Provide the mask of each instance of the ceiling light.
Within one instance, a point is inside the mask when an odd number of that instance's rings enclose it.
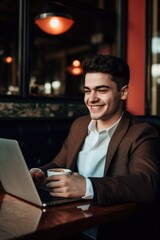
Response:
[[[66,9],[64,9],[64,6],[57,6],[57,5],[52,3],[48,3],[42,10],[41,14],[36,17],[35,20],[35,24],[43,31],[49,34],[57,35],[60,34],[64,33],[70,29],[73,26],[74,22],[73,17],[67,13],[66,14]]]

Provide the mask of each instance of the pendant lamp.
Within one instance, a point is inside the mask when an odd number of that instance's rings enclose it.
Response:
[[[68,72],[72,75],[78,76],[83,74],[83,70],[81,64],[82,63],[78,60],[74,60],[72,63],[72,65],[67,68]]]
[[[43,9],[40,15],[38,15],[35,19],[35,24],[43,31],[49,34],[55,35],[62,34],[69,30],[73,25],[74,24],[74,20],[72,16],[67,13],[63,6],[58,6],[52,3],[48,3]]]

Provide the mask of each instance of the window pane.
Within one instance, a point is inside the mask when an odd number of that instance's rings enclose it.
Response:
[[[18,19],[19,13],[18,0],[15,1],[11,0],[1,0],[0,3],[0,27],[1,31],[0,36],[0,94],[7,95],[18,95],[19,93],[19,89],[18,66]]]
[[[34,22],[35,17],[40,14],[41,10],[47,1],[41,0],[31,0],[31,17],[30,22],[31,26],[30,51],[30,96],[64,96],[73,97],[82,96],[82,82],[83,82],[81,69],[81,65],[79,65],[77,69],[72,64],[81,64],[82,60],[87,56],[94,53],[112,54],[117,55],[117,47],[116,43],[118,35],[116,13],[117,4],[117,0],[89,1],[57,1],[60,2],[67,2],[67,8],[62,4],[63,8],[67,9],[68,13],[73,16],[75,22],[71,29],[64,33],[59,35],[53,35],[43,32]],[[77,63],[73,61],[78,60]]]
[[[151,98],[150,96],[151,102],[151,114],[154,115],[160,115],[160,2],[157,0],[151,2],[152,4],[152,6],[150,8],[152,12],[149,19],[152,24],[151,29],[151,33],[149,37],[151,40],[150,47],[149,51],[151,52],[150,61],[150,75],[148,76],[149,82],[150,84],[149,89],[151,89]]]

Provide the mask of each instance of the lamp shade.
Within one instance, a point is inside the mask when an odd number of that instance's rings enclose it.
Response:
[[[42,9],[40,13],[35,19],[35,24],[43,31],[49,34],[56,35],[64,33],[70,29],[74,23],[74,21],[71,15],[69,14],[68,13],[68,6],[57,2],[53,2],[49,1],[42,7]]]
[[[40,29],[45,32],[49,34],[51,34],[56,35],[61,34],[67,31],[71,28],[74,23],[74,22],[73,18],[69,15],[67,14],[63,14],[49,13],[44,13],[42,14],[41,14],[35,18],[35,22]]]

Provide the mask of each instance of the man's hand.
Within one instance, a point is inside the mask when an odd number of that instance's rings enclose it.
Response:
[[[45,174],[41,169],[37,168],[32,168],[31,170],[30,168],[30,173],[32,177],[34,182],[37,184],[41,184],[46,182],[46,178]]]
[[[53,196],[61,197],[74,198],[80,198],[84,196],[86,191],[86,179],[77,173],[73,173],[72,175],[57,175],[46,178],[46,181],[48,181],[47,186],[51,188],[51,190],[50,194]]]

